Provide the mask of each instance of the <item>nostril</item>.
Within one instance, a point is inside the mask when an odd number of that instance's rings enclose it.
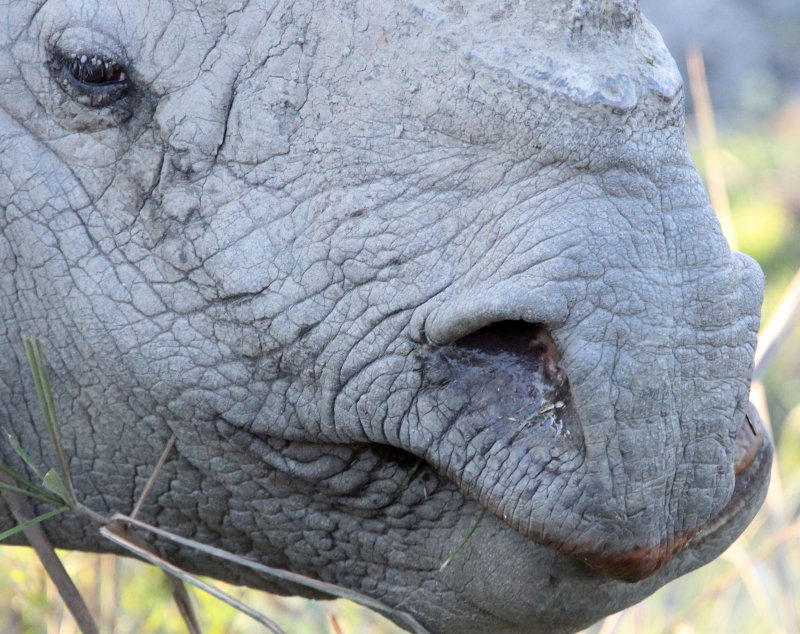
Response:
[[[506,361],[503,365],[516,365],[523,371],[529,371],[533,374],[540,374],[555,386],[559,387],[566,384],[566,374],[560,366],[561,355],[555,342],[545,325],[520,321],[500,321],[488,325],[455,341],[453,346],[472,353],[476,359],[494,363]]]

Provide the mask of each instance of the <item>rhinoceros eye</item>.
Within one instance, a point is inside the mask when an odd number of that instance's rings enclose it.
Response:
[[[89,56],[85,54],[78,55],[73,53],[68,65],[69,70],[75,80],[81,83],[99,85],[107,85],[126,81],[127,75],[121,65],[113,60],[106,59],[98,55]]]
[[[123,64],[102,54],[85,52],[67,54],[57,53],[51,63],[58,84],[65,92],[78,102],[89,107],[99,108],[110,105],[125,96],[130,88],[129,74]]]

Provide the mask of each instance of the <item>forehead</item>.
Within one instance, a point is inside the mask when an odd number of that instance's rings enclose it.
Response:
[[[246,12],[248,6],[253,6],[257,3],[239,2],[224,3],[216,1],[168,0],[150,0],[146,2],[126,2],[122,0],[70,0],[65,2],[46,2],[37,13],[35,19],[44,36],[57,37],[64,31],[71,28],[82,28],[119,40],[127,46],[140,45],[144,51],[157,49],[167,45],[176,49],[190,48],[193,42],[201,43],[222,42],[235,34],[236,29],[228,30],[228,26],[234,26]],[[260,13],[267,15],[262,1],[260,9],[247,11],[247,17],[252,20]]]
[[[70,0],[45,2],[35,17],[45,31],[56,32],[78,26],[101,31],[110,38],[118,38],[133,57],[167,65],[180,61],[194,65],[212,50],[234,45],[256,48],[266,40],[273,46],[279,45],[286,33],[302,29],[309,38],[357,45],[360,32],[382,32],[386,49],[403,48],[403,54],[412,58],[417,54],[435,58],[455,49],[470,57],[486,58],[492,65],[510,63],[541,67],[557,59],[598,57],[602,67],[607,68],[609,59],[622,59],[621,51],[643,49],[643,59],[653,59],[652,38],[642,27],[635,0],[573,0],[555,3],[545,0],[470,1],[446,0],[369,0],[313,2],[309,0],[150,0],[141,3],[122,0]]]
[[[555,42],[562,42],[601,29],[607,32],[630,26],[637,15],[635,2],[627,0],[608,1],[582,0],[555,4],[541,0],[518,0],[502,2],[439,0],[388,0],[377,3],[364,0],[317,3],[309,1],[251,0],[150,0],[146,2],[128,2],[124,0],[69,0],[58,2],[50,1],[43,3],[35,19],[54,31],[75,25],[99,29],[147,48],[147,43],[157,42],[176,50],[203,44],[222,44],[252,35],[253,28],[241,29],[245,21],[251,26],[272,23],[287,26],[301,23],[310,27],[312,35],[327,36],[348,35],[353,28],[361,30],[380,28],[393,31],[393,35],[409,33],[419,39],[450,40],[467,38],[475,42],[497,42],[502,46],[510,39],[523,37],[528,48],[551,48]]]
[[[456,101],[495,102],[494,95],[513,93],[514,109],[529,110],[531,101],[545,103],[553,97],[567,101],[572,109],[594,104],[627,110],[633,108],[644,94],[655,93],[669,102],[680,92],[681,78],[655,30],[639,14],[634,0],[575,0],[553,3],[548,0],[471,1],[439,0],[330,0],[323,3],[307,0],[150,0],[144,3],[121,0],[69,0],[45,2],[34,18],[40,42],[67,41],[71,53],[109,49],[130,66],[158,97],[199,82],[214,92],[262,69],[264,77],[301,77],[301,82],[345,95],[338,108],[353,106],[353,94],[364,95],[363,101],[370,109],[399,99],[419,102],[423,110],[457,109]]]

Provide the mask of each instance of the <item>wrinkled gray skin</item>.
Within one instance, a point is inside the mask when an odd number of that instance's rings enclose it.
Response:
[[[141,515],[159,526],[267,563],[361,590],[409,613],[435,632],[572,631],[631,603],[718,555],[750,521],[764,495],[771,448],[765,439],[750,467],[734,477],[734,440],[744,427],[763,276],[751,260],[728,250],[684,144],[681,81],[657,34],[631,1],[442,2],[419,0],[327,2],[35,1],[0,2],[0,403],[0,420],[42,464],[54,464],[22,352],[23,333],[43,339],[74,482],[83,503],[98,512],[130,511],[170,434],[178,442]],[[176,563],[225,579],[286,593],[303,592],[165,545]],[[48,536],[61,548],[109,549],[94,527],[73,516],[46,522]],[[452,564],[439,569],[486,507],[490,511]],[[108,77],[86,79],[94,55],[112,63]],[[23,468],[5,443],[1,459]],[[418,456],[425,464],[404,487]],[[0,505],[0,530],[13,521]]]

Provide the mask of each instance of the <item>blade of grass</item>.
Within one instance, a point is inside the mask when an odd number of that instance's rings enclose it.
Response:
[[[404,491],[411,483],[416,477],[420,468],[424,463],[424,458],[417,458],[417,459],[407,474],[395,493],[395,495],[398,495]]]
[[[68,499],[68,493],[62,479],[54,469],[50,469],[45,475],[43,482],[46,489],[60,498],[65,501]]]
[[[450,564],[456,556],[466,545],[482,521],[487,510],[484,508],[469,532],[462,542],[458,546],[447,558],[442,564],[440,568],[440,571]]]
[[[13,435],[6,431],[8,440],[14,450],[23,460],[40,480],[44,479],[44,475],[30,456],[22,447]]]
[[[226,593],[194,576],[146,549],[134,544],[116,530],[113,524],[100,528],[100,533],[109,540],[126,549],[146,561],[158,567],[181,580],[187,582],[230,605],[263,625],[275,634],[286,634],[283,630],[269,618]]]
[[[334,597],[347,599],[383,614],[391,615],[394,620],[402,622],[407,629],[418,634],[428,634],[427,630],[412,617],[404,612],[391,608],[379,601],[355,591],[311,578],[300,574],[269,567],[249,559],[235,555],[224,550],[173,534],[130,517],[117,513],[112,516],[111,520],[137,527],[179,544],[202,551],[208,554],[249,568],[265,575],[307,587]]]
[[[0,533],[0,542],[20,532],[24,532],[29,527],[44,521],[68,509],[64,506],[63,506],[28,520],[4,532]],[[15,488],[0,482],[0,488],[7,490],[14,490]]]
[[[10,477],[14,481],[30,490],[35,492],[44,497],[51,498],[52,494],[42,487],[32,482],[14,470],[0,463],[0,471]],[[55,500],[54,503],[61,504],[61,500]]]
[[[42,495],[37,492],[5,483],[4,481],[0,480],[0,489],[6,489],[23,495],[29,497],[53,504],[57,506],[62,506],[64,501],[49,495]]]
[[[69,471],[68,464],[61,439],[59,426],[56,415],[54,401],[41,345],[38,339],[24,338],[24,345],[33,376],[40,402],[44,415],[50,437],[53,443],[67,496],[65,500],[71,509],[76,506],[76,499]]]

